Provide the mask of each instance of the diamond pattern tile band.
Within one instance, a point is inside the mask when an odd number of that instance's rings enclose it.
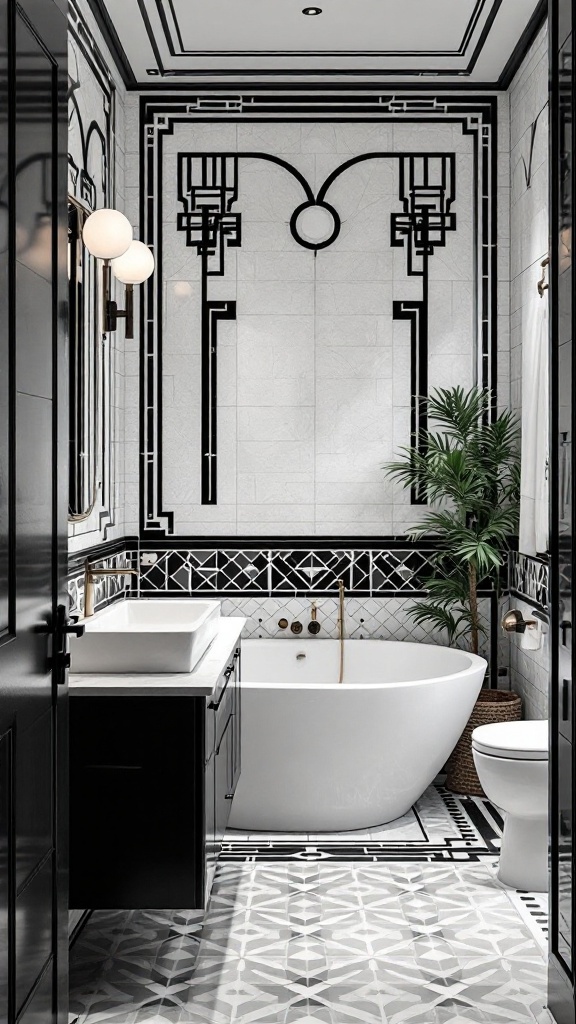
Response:
[[[158,591],[179,594],[192,591],[196,594],[242,595],[283,594],[327,594],[337,592],[338,580],[343,578],[347,592],[365,596],[377,595],[382,596],[414,595],[423,591],[423,579],[432,573],[432,550],[408,547],[382,550],[328,550],[222,549],[210,550],[141,548],[140,557],[140,589],[143,594]]]

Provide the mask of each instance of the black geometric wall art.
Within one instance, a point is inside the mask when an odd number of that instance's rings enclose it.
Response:
[[[391,246],[407,248],[407,272],[409,276],[420,276],[427,279],[428,262],[437,247],[445,247],[447,232],[456,230],[456,214],[450,210],[455,197],[455,155],[413,154],[399,158],[400,179],[399,197],[403,205],[402,213],[393,212],[391,216]]]
[[[425,440],[428,423],[426,398],[428,393],[428,304],[427,295],[421,300],[401,300],[393,302],[393,319],[397,321],[402,320],[408,321],[410,328],[411,366],[411,408],[410,445],[422,456],[425,452]],[[422,487],[411,487],[411,504],[426,504],[426,497]]]
[[[402,213],[391,213],[391,246],[405,247],[407,252],[407,275],[422,278],[422,297],[420,301],[396,301],[393,305],[393,319],[409,321],[411,344],[411,444],[421,455],[425,452],[427,424],[429,292],[428,261],[437,248],[446,246],[447,232],[456,230],[456,214],[450,209],[455,198],[456,163],[454,154],[438,156],[427,154],[400,158],[399,197],[403,205]],[[412,504],[426,504],[426,496],[421,488],[411,487]]]
[[[177,229],[185,233],[187,246],[196,249],[201,260],[202,303],[201,350],[201,400],[202,404],[201,433],[201,504],[207,505],[217,504],[217,329],[219,320],[236,318],[236,303],[232,301],[214,301],[208,297],[208,282],[210,277],[223,276],[225,272],[225,248],[241,246],[241,216],[231,209],[238,196],[238,159],[234,156],[211,155],[187,156],[178,154],[178,199],[185,209],[177,217]]]
[[[386,94],[369,88],[358,90],[343,86],[336,97],[330,89],[315,91],[312,103],[306,90],[270,86],[263,90],[247,90],[242,86],[233,91],[196,90],[194,94],[141,96],[141,238],[161,255],[163,167],[164,139],[172,135],[179,124],[256,123],[263,120],[278,122],[365,122],[417,124],[453,124],[472,139],[475,195],[474,238],[477,273],[477,312],[475,326],[478,355],[478,382],[495,391],[497,339],[496,294],[496,147],[497,97],[487,95]],[[163,506],[162,493],[162,308],[161,275],[155,275],[142,290],[141,389],[146,413],[141,416],[141,527],[143,540],[174,536],[174,514]],[[441,243],[446,232],[452,230],[450,163],[453,154],[423,154],[447,159],[444,198],[437,187],[433,210],[427,214],[427,240],[417,224],[409,237],[410,226],[401,222],[407,210],[400,211],[396,226],[398,244],[410,241],[414,269]],[[304,201],[323,202],[331,182],[328,178],[315,197],[306,181],[302,181]],[[391,153],[384,155],[397,159],[424,155]],[[411,316],[414,312],[404,305],[395,312]],[[356,160],[373,158],[385,154],[366,154]],[[211,156],[244,156],[248,154],[207,154]],[[348,165],[344,164],[334,174],[341,174]],[[443,183],[435,174],[434,187]],[[260,154],[267,159],[276,159],[270,155]]]
[[[296,208],[289,224],[294,240],[306,248],[316,250],[330,246],[340,234],[341,222],[337,212],[325,199],[330,186],[350,167],[367,161],[392,160],[399,164],[399,197],[403,205],[403,213],[391,213],[391,246],[407,247],[407,274],[422,277],[422,300],[414,302],[395,302],[393,317],[411,321],[411,443],[422,452],[426,427],[428,312],[428,264],[436,249],[446,245],[447,232],[456,230],[456,215],[450,210],[455,197],[455,154],[409,154],[371,152],[351,158],[332,171],[320,188],[316,199],[311,187],[298,170],[288,162],[267,153],[239,153],[233,154],[178,154],[177,194],[184,211],[177,214],[177,230],[185,233],[187,246],[196,249],[201,258],[202,305],[201,468],[201,504],[217,505],[217,320],[236,318],[235,302],[211,302],[208,293],[208,279],[225,274],[225,248],[241,246],[241,213],[231,209],[238,198],[238,173],[240,161],[260,159],[280,164],[302,184],[308,199]],[[302,237],[298,230],[298,214],[310,207],[323,208],[333,225],[325,241],[314,243]],[[425,503],[425,496],[412,488],[412,502],[418,504]]]

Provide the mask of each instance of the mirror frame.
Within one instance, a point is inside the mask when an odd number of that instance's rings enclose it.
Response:
[[[68,195],[68,244],[69,316],[69,502],[68,523],[85,522],[95,511],[101,489],[101,420],[103,375],[102,370],[102,339],[100,327],[100,292],[97,262],[89,253],[82,241],[83,224],[92,211],[73,196]]]

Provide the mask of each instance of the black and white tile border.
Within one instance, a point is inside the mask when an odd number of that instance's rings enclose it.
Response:
[[[509,583],[511,594],[520,597],[530,603],[538,605],[543,610],[548,610],[549,592],[549,564],[545,558],[534,558],[518,552],[512,552],[510,556],[509,571]]]
[[[384,546],[380,549],[352,547],[298,549],[261,547],[200,549],[158,547],[141,544],[140,559],[140,588],[142,595],[158,592],[180,596],[186,593],[235,596],[262,595],[328,595],[338,592],[338,580],[343,579],[347,592],[360,596],[392,596],[423,594],[423,579],[432,574],[433,548],[413,545],[406,541],[404,545]]]
[[[403,837],[393,830],[389,839],[384,838],[385,833],[376,829],[359,834],[352,832],[310,837],[289,834],[267,834],[236,837],[232,829],[226,833],[221,857],[224,862],[295,861],[348,861],[367,862],[392,861],[441,862],[476,861],[496,857],[499,853],[502,830],[502,817],[489,801],[480,798],[460,796],[449,791],[438,780],[414,806],[413,815],[420,826],[422,837],[410,839]]]

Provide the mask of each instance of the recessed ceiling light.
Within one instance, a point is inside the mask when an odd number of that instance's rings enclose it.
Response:
[[[318,7],[307,7],[302,10],[302,14],[309,16],[314,16],[322,14],[322,9]]]

